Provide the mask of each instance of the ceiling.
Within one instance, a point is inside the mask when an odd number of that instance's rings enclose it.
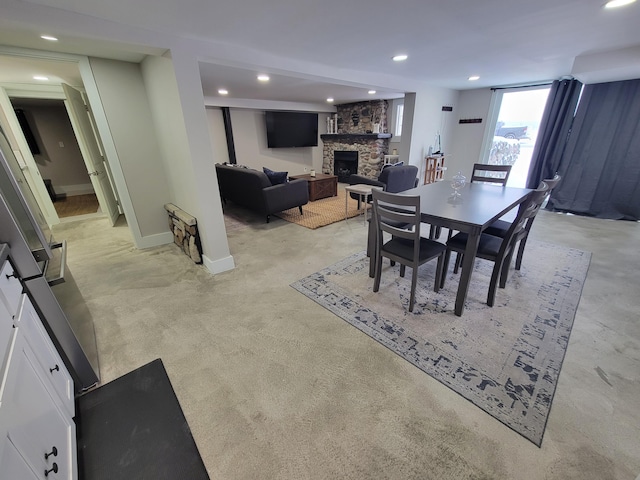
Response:
[[[573,75],[587,83],[640,77],[640,2],[616,10],[603,9],[603,0],[400,0],[393,1],[293,0],[206,2],[196,0],[4,0],[0,6],[0,45],[103,57],[138,62],[146,55],[187,53],[199,59],[205,97],[221,104],[246,100],[283,101],[321,104],[331,95],[338,104],[377,98],[393,98],[427,87],[463,89],[536,83]],[[33,73],[48,75],[52,82],[79,83],[79,74],[70,64],[0,55],[0,82],[33,83]],[[258,73],[270,74],[271,80],[266,85],[255,80]],[[390,57],[403,52],[409,56],[405,62],[393,62]],[[56,35],[58,42],[46,42],[38,37],[42,34]],[[221,98],[217,89],[226,88],[230,95]],[[470,75],[481,76],[476,82],[467,81]]]

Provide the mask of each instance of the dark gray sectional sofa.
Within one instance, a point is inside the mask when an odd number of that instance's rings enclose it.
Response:
[[[265,215],[268,223],[271,215],[291,208],[298,207],[302,215],[302,205],[309,203],[308,180],[300,179],[276,185],[272,185],[270,180],[264,172],[239,166],[233,166],[221,164],[215,164],[221,197],[224,203],[230,201]]]

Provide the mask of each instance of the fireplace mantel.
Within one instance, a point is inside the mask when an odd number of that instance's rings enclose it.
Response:
[[[321,134],[320,137],[323,140],[332,140],[336,141],[343,140],[365,140],[386,139],[390,139],[393,135],[389,133],[373,134],[364,134],[360,133],[358,134]]]

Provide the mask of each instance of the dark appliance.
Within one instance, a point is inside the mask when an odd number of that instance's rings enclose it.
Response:
[[[268,148],[279,148],[302,147],[318,146],[318,114],[307,112],[266,111],[265,116]]]
[[[11,260],[25,290],[43,319],[43,324],[51,337],[73,378],[78,393],[99,383],[99,366],[93,320],[66,264],[66,242],[55,243],[48,225],[26,180],[3,132],[0,127],[0,243],[7,243],[11,250]]]

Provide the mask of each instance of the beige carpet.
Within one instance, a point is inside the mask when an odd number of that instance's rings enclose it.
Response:
[[[302,207],[303,212],[302,216],[297,207],[292,209],[286,210],[275,215],[289,222],[311,229],[315,229],[340,221],[345,220],[345,191],[339,188],[337,196],[318,200],[307,204]],[[357,210],[357,201],[349,197],[346,215],[347,219],[362,214],[362,210]]]

